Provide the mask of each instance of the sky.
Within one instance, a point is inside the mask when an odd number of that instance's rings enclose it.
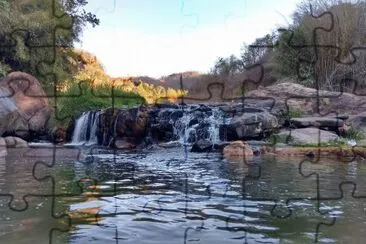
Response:
[[[209,72],[218,57],[226,57],[232,54],[239,56],[240,50],[244,43],[249,44],[256,39],[280,27],[291,23],[291,16],[299,0],[147,0],[89,0],[86,10],[96,14],[100,21],[100,25],[94,28],[89,25],[84,31],[81,43],[76,44],[77,48],[83,49],[97,56],[110,76],[116,77],[123,76],[140,76],[145,75],[156,78],[174,73],[189,71]]]

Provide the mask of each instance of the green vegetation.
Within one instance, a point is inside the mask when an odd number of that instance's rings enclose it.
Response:
[[[126,92],[120,89],[114,89],[106,85],[98,85],[93,88],[93,85],[87,82],[80,82],[82,83],[74,84],[64,92],[61,93],[60,97],[57,101],[56,119],[62,123],[66,118],[66,124],[69,119],[77,117],[82,113],[89,110],[101,109],[111,107],[115,107],[119,108],[124,107],[129,107],[141,104],[145,104],[146,100],[142,97],[134,93],[130,92]]]
[[[79,41],[84,27],[88,24],[95,26],[99,24],[99,19],[93,14],[84,10],[87,3],[85,0],[68,0],[64,1],[42,0],[12,1],[13,0],[0,0],[0,39],[2,44],[0,47],[0,75],[3,76],[12,71],[21,71],[26,72],[36,77],[42,84],[48,95],[52,94],[54,85],[72,77],[73,76],[75,67],[69,61],[70,52],[75,42]]]
[[[289,107],[288,114],[289,118],[298,118],[302,116],[302,111],[299,109],[291,107]]]
[[[270,82],[283,78],[288,78],[292,81],[313,88],[337,91],[353,88],[353,81],[358,81],[359,87],[366,87],[366,72],[365,68],[366,62],[366,53],[361,51],[352,49],[361,45],[366,41],[366,31],[359,31],[366,29],[366,2],[358,0],[353,1],[343,0],[302,0],[293,15],[292,24],[257,39],[250,45],[244,44],[239,58],[232,55],[227,58],[218,58],[211,73],[225,76],[243,72],[249,72],[255,64],[267,65],[271,67],[269,76],[277,78]],[[323,44],[322,48],[316,47]],[[312,16],[322,16],[317,18]]]
[[[352,140],[352,139],[357,141],[360,140],[366,139],[366,133],[364,131],[360,130],[356,130],[352,128],[348,130],[343,136],[345,139]]]
[[[346,141],[341,139],[342,140],[336,140],[328,142],[324,142],[312,144],[291,144],[292,146],[297,147],[340,147],[348,145]]]
[[[132,78],[111,78],[106,74],[102,65],[95,56],[87,52],[80,50],[70,50],[69,62],[79,68],[72,79],[65,80],[62,84],[57,87],[57,100],[49,100],[56,108],[55,118],[51,122],[51,127],[58,126],[67,126],[71,119],[77,117],[83,112],[90,110],[101,109],[111,107],[119,108],[136,106],[142,104],[148,104],[166,101],[175,102],[179,96],[185,95],[188,91],[183,91],[157,86],[140,81],[135,82]]]

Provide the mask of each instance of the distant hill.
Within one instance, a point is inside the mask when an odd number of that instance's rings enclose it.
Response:
[[[244,72],[225,76],[221,76],[210,74],[203,74],[193,71],[182,72],[183,88],[184,90],[188,90],[188,97],[193,98],[208,98],[210,94],[209,90],[211,90],[213,98],[210,101],[217,101],[221,100],[221,89],[223,93],[222,97],[226,98],[236,98],[242,96],[243,84],[244,83],[244,88],[245,92],[256,89],[260,86],[267,86],[273,84],[277,79],[273,75],[273,67],[268,63],[262,63],[262,65],[258,65]],[[181,73],[175,73],[156,79],[146,76],[132,77],[132,80],[137,81],[139,80],[157,86],[161,86],[165,88],[181,89],[180,82]]]
[[[178,73],[174,73],[157,79],[147,76],[143,76],[131,77],[133,81],[141,81],[158,86],[163,86],[161,87],[169,88],[180,89],[180,79],[181,73],[183,78],[184,88],[186,89],[190,88],[192,84],[190,83],[195,82],[203,75],[201,73],[194,71],[186,71],[188,72]]]

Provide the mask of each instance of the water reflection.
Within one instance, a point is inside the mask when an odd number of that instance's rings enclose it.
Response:
[[[209,243],[254,243],[258,242],[275,243],[308,243],[316,239],[321,242],[347,242],[362,241],[365,225],[365,182],[366,169],[363,162],[342,163],[324,159],[314,162],[291,158],[283,159],[253,157],[245,162],[226,161],[218,154],[184,154],[183,149],[176,148],[135,153],[119,153],[98,149],[83,151],[84,157],[80,157],[79,152],[63,152],[54,159],[51,149],[43,149],[41,158],[34,154],[14,153],[10,152],[8,156],[0,159],[0,181],[1,221],[0,234],[2,239],[8,243],[46,243],[50,240],[54,243],[188,243],[194,242]],[[339,184],[343,181],[352,181],[358,186],[355,190],[351,184],[342,185],[344,197],[340,199],[341,194]],[[7,193],[14,194],[13,210],[9,210]],[[329,200],[316,201],[318,195]],[[28,195],[25,202],[21,196]],[[58,229],[69,233],[63,233],[54,229]]]

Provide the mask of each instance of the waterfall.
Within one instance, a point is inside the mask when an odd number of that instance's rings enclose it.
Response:
[[[72,141],[71,144],[74,145],[91,145],[96,144],[98,143],[97,132],[99,120],[99,112],[90,111],[88,112],[84,112],[76,121],[75,126],[72,137]]]
[[[212,144],[218,144],[221,142],[220,135],[220,126],[227,124],[230,122],[226,117],[225,119],[224,113],[218,108],[211,108],[206,111],[197,111],[197,106],[193,106],[187,108],[182,117],[178,118],[174,123],[174,134],[179,138],[178,141],[182,144],[187,144],[192,143],[201,139],[209,140]],[[173,123],[173,121],[170,122]]]

